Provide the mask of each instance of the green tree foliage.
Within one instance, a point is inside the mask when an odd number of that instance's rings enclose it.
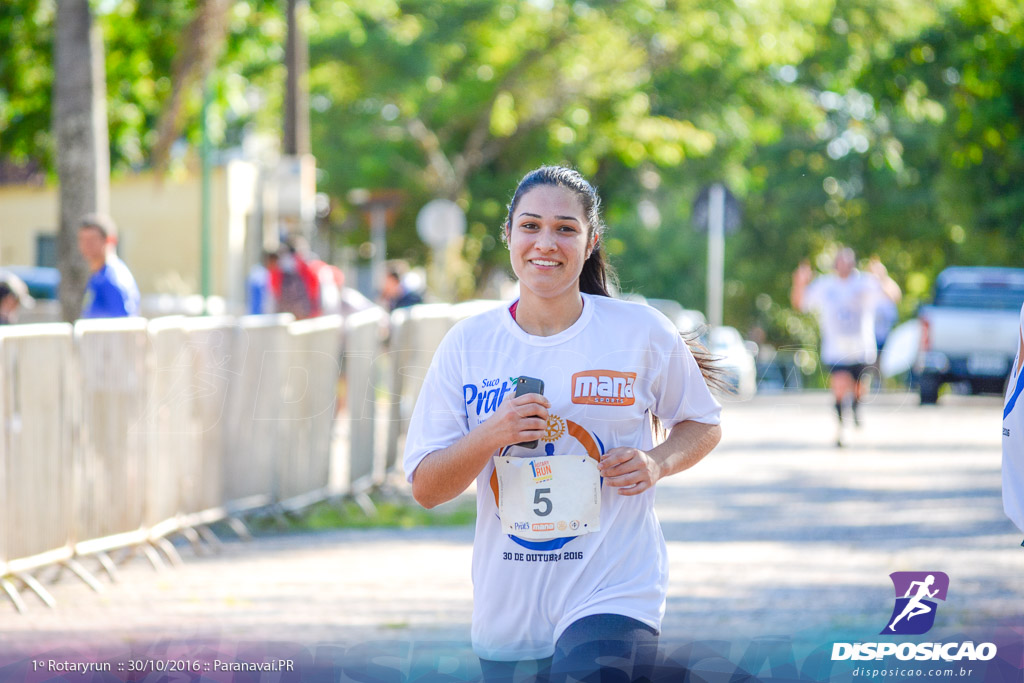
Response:
[[[104,33],[112,168],[116,173],[149,167],[157,123],[172,89],[171,76],[174,59],[183,48],[182,35],[196,11],[198,0],[176,0],[172,2],[148,2],[141,0],[93,1],[96,18]],[[55,0],[8,0],[0,5],[0,44],[5,45],[0,56],[0,162],[23,164],[31,161],[52,174],[53,144],[51,131],[52,41]],[[217,96],[214,104],[212,137],[221,145],[237,144],[245,127],[255,121],[266,126],[279,126],[273,106],[280,96],[268,108],[260,93],[277,93],[283,80],[282,56],[285,27],[282,11],[275,0],[253,0],[233,4],[225,50],[211,79]],[[197,113],[200,106],[199,92],[193,92],[185,105],[185,138],[195,144],[198,140]]]
[[[706,243],[691,227],[691,205],[701,186],[725,180],[744,205],[743,226],[727,243],[726,322],[744,329],[760,324],[777,343],[813,341],[813,325],[788,309],[790,272],[803,257],[827,268],[829,251],[840,243],[852,245],[863,259],[877,253],[907,292],[904,315],[926,296],[935,273],[949,263],[1015,263],[1024,245],[1024,192],[1015,181],[1023,171],[1024,17],[1016,0],[615,0],[312,0],[308,20],[313,146],[321,171],[318,185],[336,199],[335,223],[366,226],[345,199],[353,188],[397,188],[406,198],[388,242],[391,254],[421,261],[429,256],[412,228],[417,209],[436,195],[454,199],[466,208],[469,221],[462,292],[468,294],[508,260],[497,237],[511,190],[522,173],[542,163],[571,163],[596,182],[604,199],[610,231],[605,243],[627,289],[703,308]],[[172,64],[200,0],[97,2],[94,6],[106,39],[112,160],[116,170],[150,165],[156,123],[171,91]],[[216,93],[214,138],[221,147],[235,146],[252,127],[278,137],[284,77],[285,3],[273,0],[237,0],[231,7],[227,42],[211,80]],[[52,168],[50,109],[53,0],[7,0],[0,13],[0,160]],[[199,93],[193,93],[186,107],[185,141],[195,143]],[[353,245],[368,239],[364,226],[347,234]]]
[[[725,176],[745,189],[750,179],[744,164],[752,149],[780,138],[784,125],[807,125],[817,113],[805,94],[773,74],[773,65],[799,61],[815,44],[815,28],[830,18],[813,3],[785,2],[773,4],[628,0],[621,2],[498,2],[491,0],[368,2],[338,0],[316,4],[319,20],[311,38],[314,126],[317,149],[345,150],[329,158],[318,151],[332,193],[355,186],[400,187],[408,192],[407,208],[389,241],[400,253],[421,256],[411,225],[415,210],[433,195],[461,200],[469,214],[468,254],[482,257],[477,275],[506,260],[495,239],[511,189],[522,172],[542,163],[571,163],[597,182],[603,193],[613,230],[607,246],[620,263],[625,286],[699,305],[701,266],[699,240],[687,231],[689,204],[701,184]],[[642,222],[635,207],[644,200],[649,218]]]
[[[710,135],[687,120],[657,115],[650,103],[651,70],[646,45],[638,36],[635,18],[622,19],[648,3],[615,3],[616,12],[563,3],[498,2],[480,0],[383,2],[338,2],[319,3],[319,24],[311,37],[314,134],[320,148],[345,150],[333,158],[322,157],[328,188],[337,192],[356,186],[399,187],[408,191],[406,208],[389,242],[399,250],[418,255],[411,222],[417,208],[434,195],[462,201],[469,214],[468,254],[483,256],[483,264],[503,261],[496,239],[508,196],[522,172],[542,163],[570,162],[592,177],[607,162],[620,158],[631,165],[657,155],[677,164],[688,156],[707,154],[714,144]],[[649,11],[640,20],[649,23],[654,17]]]
[[[813,327],[788,309],[789,274],[800,258],[819,256],[817,266],[828,269],[828,256],[838,243],[852,245],[863,259],[877,253],[907,293],[901,310],[907,316],[930,295],[930,284],[940,269],[953,264],[1020,265],[1024,194],[1011,181],[1022,172],[1021,87],[1022,39],[1021,11],[1016,4],[969,0],[938,5],[888,4],[883,14],[873,2],[837,4],[815,51],[783,74],[815,101],[819,119],[810,126],[786,121],[778,143],[759,146],[747,160],[753,180],[746,195],[747,216],[742,233],[731,239],[730,255],[735,280],[727,290],[727,317],[740,326],[755,321],[779,341],[813,342]]]
[[[1024,171],[1024,73],[1024,11],[1018,3],[971,0],[948,12],[940,23],[898,45],[889,59],[875,63],[862,77],[863,87],[873,94],[894,122],[891,134],[894,145],[903,152],[895,169],[901,189],[914,193],[931,207],[932,237],[939,248],[919,264],[932,271],[952,262],[1017,266],[1024,241],[1024,190],[1018,181]]]
[[[22,165],[34,162],[39,166],[49,168],[52,164],[52,147],[49,130],[51,121],[50,104],[53,86],[53,72],[51,62],[53,51],[53,23],[55,11],[53,4],[42,0],[13,1],[0,4],[0,79],[0,161]]]

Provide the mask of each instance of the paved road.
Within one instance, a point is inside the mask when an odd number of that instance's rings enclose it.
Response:
[[[835,449],[833,418],[824,394],[766,396],[724,406],[724,442],[712,456],[690,471],[659,484],[658,504],[672,563],[664,638],[683,640],[837,631],[878,634],[892,607],[893,590],[887,574],[900,570],[939,570],[951,576],[948,599],[942,607],[943,628],[950,631],[1020,623],[1024,578],[1024,551],[1020,535],[1002,515],[1000,496],[1000,402],[993,398],[945,397],[941,406],[921,408],[913,396],[885,394],[865,406],[865,424],[845,449]],[[251,543],[229,542],[217,556],[197,557],[185,549],[185,566],[158,575],[140,558],[122,568],[122,581],[98,595],[68,578],[51,587],[60,605],[50,611],[26,594],[32,612],[18,616],[8,603],[0,603],[0,653],[62,645],[82,651],[157,641],[285,641],[293,643],[355,643],[378,639],[467,641],[472,599],[469,575],[472,533],[470,527],[405,531],[341,531],[262,537]]]

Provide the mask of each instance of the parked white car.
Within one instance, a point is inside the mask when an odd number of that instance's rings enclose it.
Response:
[[[686,309],[676,301],[667,299],[645,299],[647,304],[657,309],[672,321],[680,332],[687,336],[695,334],[701,337],[701,342],[706,343],[703,338],[706,333],[706,320],[704,314],[700,311],[692,309]]]
[[[757,345],[752,342],[745,341],[734,327],[724,326],[709,330],[704,314],[698,310],[684,308],[677,301],[666,299],[648,299],[630,294],[630,300],[642,301],[657,309],[672,321],[682,334],[688,338],[694,337],[709,350],[711,354],[717,358],[716,365],[722,374],[722,379],[730,391],[726,393],[716,392],[720,398],[727,400],[748,400],[754,396],[757,390]]]
[[[708,335],[708,350],[718,358],[717,365],[721,369],[724,381],[735,393],[722,398],[737,400],[750,400],[757,392],[757,368],[756,364],[757,346],[752,342],[745,341],[735,328],[728,326],[722,326],[711,329]]]

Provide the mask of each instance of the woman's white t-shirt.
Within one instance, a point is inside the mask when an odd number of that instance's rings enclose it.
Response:
[[[502,402],[514,396],[514,379],[522,375],[543,379],[551,406],[546,434],[535,450],[513,446],[502,454],[522,457],[586,454],[597,459],[612,447],[629,446],[647,450],[653,446],[650,414],[658,415],[667,430],[686,419],[709,424],[720,423],[720,405],[714,400],[688,347],[670,321],[650,306],[586,294],[581,317],[569,328],[553,336],[537,337],[523,331],[505,306],[462,321],[448,333],[435,354],[413,413],[405,449],[404,468],[410,482],[424,457],[449,446],[491,416]],[[601,486],[600,531],[546,541],[529,541],[506,534],[499,522],[497,503],[498,489],[492,460],[477,477],[477,516],[473,560],[474,606],[472,637],[474,651],[483,658],[498,660],[536,659],[552,655],[557,637],[573,622],[588,615],[608,613],[631,617],[660,630],[667,589],[667,564],[664,538],[654,510],[654,489],[635,496],[622,496],[609,486]]]

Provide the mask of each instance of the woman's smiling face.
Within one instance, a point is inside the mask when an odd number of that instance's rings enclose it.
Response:
[[[551,298],[567,294],[579,295],[579,278],[584,263],[592,251],[594,240],[581,202],[573,191],[557,185],[539,185],[523,195],[514,209],[507,235],[512,266],[520,281],[521,287],[540,297]]]

